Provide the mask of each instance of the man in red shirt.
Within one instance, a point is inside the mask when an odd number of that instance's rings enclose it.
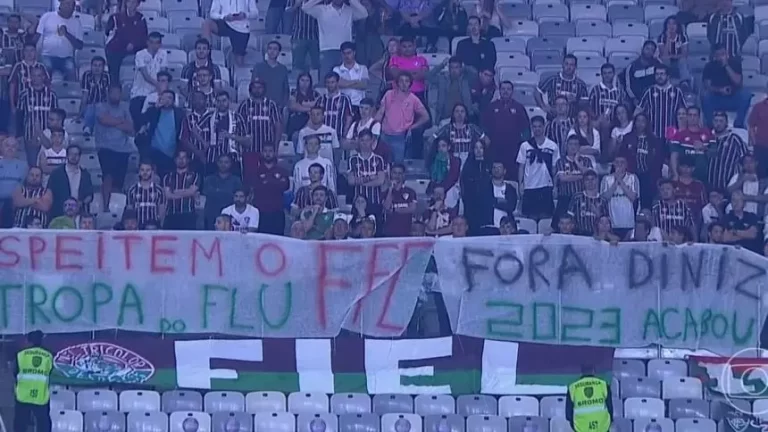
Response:
[[[678,179],[674,183],[675,197],[685,202],[691,210],[694,222],[697,226],[701,226],[702,209],[707,202],[707,192],[705,184],[693,177],[694,165],[693,157],[685,156],[678,159]]]
[[[707,181],[708,159],[708,149],[715,144],[715,138],[711,131],[707,128],[701,127],[701,119],[699,107],[689,107],[687,117],[687,128],[679,131],[673,136],[670,145],[671,154],[670,159],[670,166],[672,177],[676,179],[679,175],[678,171],[679,159],[685,156],[691,157],[693,165],[693,173],[694,177],[702,181]]]
[[[500,98],[492,103],[481,113],[481,124],[491,142],[490,147],[493,157],[503,163],[507,171],[507,179],[516,180],[518,167],[516,159],[520,143],[530,137],[530,122],[525,107],[513,98],[514,86],[511,81],[504,81],[500,84],[499,91]]]
[[[268,234],[279,235],[285,235],[285,213],[283,209],[283,195],[290,187],[289,177],[290,173],[285,169],[277,165],[276,150],[274,143],[262,143],[261,163],[251,176],[246,176],[246,186],[250,187],[254,192],[252,203],[260,212],[259,232]]]
[[[413,216],[416,210],[417,196],[414,190],[404,185],[405,170],[405,166],[401,164],[394,164],[391,169],[391,186],[386,194],[383,204],[385,215],[385,219],[383,235],[387,237],[406,237],[410,236],[411,232]]]

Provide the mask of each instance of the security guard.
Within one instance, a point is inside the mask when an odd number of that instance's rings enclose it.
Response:
[[[29,333],[26,338],[28,347],[18,352],[16,359],[16,380],[15,395],[14,432],[26,432],[31,416],[34,416],[38,432],[51,432],[49,378],[53,365],[53,357],[51,353],[42,347],[43,332],[38,330]]]
[[[595,376],[594,366],[587,365],[582,367],[582,377],[568,387],[568,392],[566,400],[566,416],[574,432],[608,432],[611,426],[613,411],[611,392],[610,386],[603,380]]]

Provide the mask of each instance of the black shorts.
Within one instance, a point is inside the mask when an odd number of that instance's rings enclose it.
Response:
[[[221,37],[229,37],[232,48],[232,52],[236,55],[245,56],[250,36],[250,33],[241,33],[234,30],[223,20],[216,20],[218,35]]]
[[[98,150],[98,159],[104,176],[110,176],[112,179],[112,184],[115,189],[121,190],[126,176],[128,160],[130,155],[129,153],[123,153],[105,149]]]
[[[525,189],[522,200],[522,213],[527,217],[531,216],[540,218],[551,217],[553,214],[554,209],[553,196],[553,187],[543,187],[545,188],[529,189]]]

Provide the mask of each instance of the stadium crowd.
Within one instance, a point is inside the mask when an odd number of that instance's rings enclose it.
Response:
[[[518,100],[519,73],[505,73],[496,41],[521,25],[492,0],[466,6],[455,0],[319,1],[271,0],[265,12],[252,0],[215,1],[198,5],[200,29],[179,74],[176,51],[163,45],[170,35],[150,30],[151,17],[137,0],[108,4],[59,0],[57,10],[35,16],[12,13],[5,17],[1,93],[0,194],[3,228],[230,230],[286,235],[307,240],[410,236],[468,236],[547,232],[591,236],[606,241],[710,242],[737,245],[763,253],[765,205],[768,197],[768,99],[751,106],[752,91],[744,85],[742,48],[754,29],[754,18],[739,13],[730,0],[680,2],[678,12],[666,18],[661,28],[623,68],[601,62],[598,79],[591,87],[580,75],[580,58],[572,53],[550,52],[562,69],[543,74],[529,104]],[[690,67],[687,24],[706,21],[711,57],[700,75]],[[104,54],[80,55],[100,30],[107,36]],[[243,67],[253,69],[242,92],[228,86]],[[223,63],[212,56],[222,42],[231,56]],[[261,13],[265,18],[264,36],[250,28]],[[446,39],[452,48],[450,57],[439,47]]]

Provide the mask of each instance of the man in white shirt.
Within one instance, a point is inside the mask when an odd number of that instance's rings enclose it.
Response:
[[[139,130],[142,124],[141,119],[141,115],[146,97],[153,92],[161,92],[157,79],[158,73],[164,70],[168,67],[167,56],[167,52],[161,49],[163,35],[158,32],[152,32],[148,35],[147,48],[136,53],[135,58],[135,75],[131,91],[131,96],[129,108],[134,124],[135,130]]]
[[[156,75],[157,90],[153,91],[147,95],[142,106],[141,114],[146,113],[149,108],[157,105],[159,99],[159,95],[167,90],[170,90],[170,84],[172,81],[172,76],[166,71],[161,71]],[[175,106],[180,106],[179,94],[176,94]]]
[[[83,30],[79,19],[73,15],[75,8],[75,0],[62,0],[59,4],[58,11],[53,11],[43,14],[38,23],[35,43],[41,39],[42,61],[51,74],[57,71],[63,75],[66,80],[74,82],[77,78],[74,57],[75,50],[83,49]]]
[[[544,135],[545,121],[542,116],[536,116],[531,119],[532,138],[522,142],[516,159],[519,165],[518,178],[519,190],[523,190],[522,203],[522,212],[525,216],[536,220],[552,217],[554,209],[553,190],[554,167],[560,157],[558,145]]]
[[[312,135],[307,137],[305,145],[306,149],[306,157],[295,164],[293,174],[294,188],[294,192],[298,192],[300,187],[310,185],[311,181],[309,167],[314,164],[320,164],[324,169],[324,175],[322,181],[322,185],[335,193],[336,191],[336,170],[332,161],[319,155],[320,143],[320,137]]]
[[[345,42],[341,45],[342,59],[342,64],[335,67],[333,71],[339,75],[340,79],[338,85],[342,93],[348,96],[353,106],[358,109],[361,102],[365,97],[369,78],[369,73],[367,67],[356,62],[356,45],[352,42]]]
[[[349,0],[349,5],[345,5],[345,0],[333,0],[328,4],[324,4],[324,0],[310,0],[302,5],[302,10],[309,15],[317,19],[318,23],[319,37],[320,61],[319,77],[324,77],[341,62],[341,45],[345,42],[352,40],[352,21],[366,19],[369,13],[359,0]]]
[[[247,203],[247,192],[242,189],[237,189],[234,194],[233,204],[223,209],[221,214],[230,216],[232,219],[232,230],[246,233],[254,233],[258,232],[260,214],[258,209]]]
[[[250,36],[250,20],[255,20],[259,16],[257,5],[255,0],[213,0],[208,19],[206,19],[202,27],[203,37],[210,41],[212,33],[222,37],[228,37],[230,41],[237,66],[243,66],[246,52]]]
[[[324,111],[322,107],[313,107],[310,112],[310,119],[307,125],[299,131],[297,147],[297,152],[300,154],[304,153],[304,149],[306,145],[306,140],[311,136],[317,136],[320,142],[320,146],[319,155],[332,161],[336,160],[334,153],[340,148],[338,137],[335,129],[329,126],[324,124]]]

